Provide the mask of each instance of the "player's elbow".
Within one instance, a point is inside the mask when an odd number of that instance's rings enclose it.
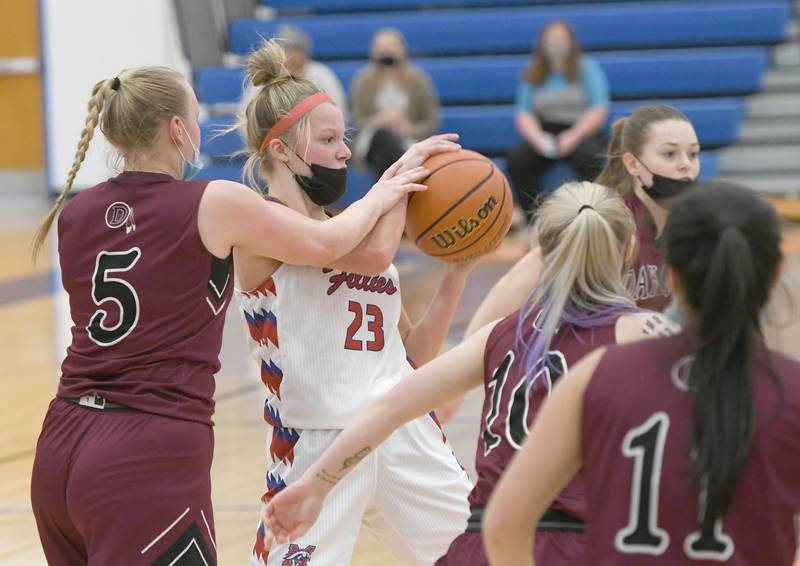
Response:
[[[487,549],[492,548],[498,549],[511,546],[526,545],[526,541],[532,537],[532,525],[527,524],[512,510],[506,509],[496,501],[490,500],[482,519],[482,536]]]
[[[507,537],[502,531],[498,529],[496,524],[492,523],[487,523],[485,515],[481,529],[483,542],[487,557],[491,559],[497,556],[507,545]]]
[[[504,544],[506,535],[505,527],[507,527],[505,519],[500,513],[496,512],[496,506],[490,506],[486,508],[482,521],[481,531],[484,543],[487,547],[499,547]]]
[[[369,242],[358,248],[357,257],[352,257],[352,269],[363,275],[372,276],[381,274],[387,271],[391,265],[394,258],[395,251],[394,247],[382,242]]]
[[[343,255],[341,247],[334,242],[326,240],[320,240],[315,242],[311,245],[305,248],[302,259],[299,265],[307,265],[315,267],[328,267],[337,258]]]
[[[389,269],[394,259],[395,251],[394,247],[383,242],[367,246],[365,253],[365,260],[370,272],[375,275],[383,273]]]

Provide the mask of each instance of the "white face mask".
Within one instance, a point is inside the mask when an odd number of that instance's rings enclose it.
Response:
[[[571,50],[571,43],[558,39],[552,39],[554,40],[549,40],[543,44],[543,49],[545,57],[550,61],[557,60],[563,60],[568,56]]]
[[[193,178],[203,169],[204,165],[201,160],[200,157],[199,147],[195,147],[187,131],[182,122],[180,123],[181,127],[186,135],[188,140],[194,151],[193,160],[189,161],[184,157],[180,149],[174,139],[172,140],[178,150],[182,160],[182,180],[187,181]]]

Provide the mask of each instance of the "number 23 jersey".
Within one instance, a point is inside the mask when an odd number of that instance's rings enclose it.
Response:
[[[249,334],[251,351],[260,367],[261,378],[268,391],[263,416],[271,426],[307,429],[340,429],[346,426],[368,399],[389,389],[411,371],[398,327],[402,309],[398,273],[394,265],[381,275],[367,276],[338,270],[282,264],[271,277],[250,292],[237,292]]]

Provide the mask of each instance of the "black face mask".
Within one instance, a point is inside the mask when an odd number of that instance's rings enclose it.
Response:
[[[392,67],[398,64],[399,59],[393,56],[387,55],[385,56],[381,56],[377,58],[377,62],[381,65],[387,67]]]
[[[347,168],[330,168],[315,164],[306,162],[295,151],[295,153],[311,170],[312,174],[310,177],[298,174],[291,170],[295,179],[311,200],[318,206],[329,206],[339,199],[345,193],[347,186]]]
[[[637,159],[652,175],[652,183],[650,187],[645,186],[644,182],[640,181],[643,187],[649,196],[658,203],[661,204],[682,194],[695,182],[681,179],[675,179],[666,177],[653,173],[642,161]]]

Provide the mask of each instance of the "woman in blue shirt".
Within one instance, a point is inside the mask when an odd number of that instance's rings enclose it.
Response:
[[[516,128],[522,140],[508,155],[508,170],[517,192],[519,203],[529,220],[536,205],[539,192],[539,176],[556,160],[563,159],[569,162],[575,170],[579,180],[592,180],[602,170],[605,143],[601,135],[601,129],[607,119],[610,99],[607,80],[600,66],[588,56],[584,55],[570,26],[562,21],[553,21],[544,28],[533,50],[531,67],[526,68],[516,96]]]

